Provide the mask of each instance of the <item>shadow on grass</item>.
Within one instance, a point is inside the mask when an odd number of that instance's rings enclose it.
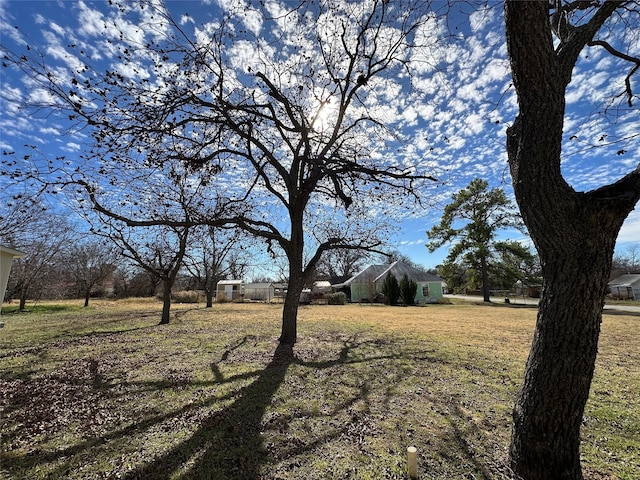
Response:
[[[293,351],[290,346],[279,345],[271,361],[252,383],[239,391],[237,400],[227,408],[213,414],[203,420],[193,435],[183,442],[149,463],[134,470],[124,477],[130,479],[155,478],[166,478],[179,471],[191,478],[229,479],[234,478],[256,478],[267,454],[261,438],[261,424],[263,415],[272,398],[282,383],[288,368],[294,360]]]
[[[227,406],[199,418],[194,430],[189,432],[187,437],[152,459],[150,453],[131,471],[121,473],[119,478],[136,479],[184,478],[195,479],[255,479],[264,477],[265,467],[274,463],[273,452],[265,442],[265,431],[295,422],[296,410],[265,420],[265,415],[286,378],[290,366],[296,365],[309,370],[312,377],[322,370],[338,366],[365,363],[366,377],[351,385],[351,393],[338,399],[323,416],[341,418],[341,422],[329,422],[325,429],[317,432],[306,441],[291,442],[281,445],[277,455],[281,460],[312,451],[335,438],[347,438],[352,445],[364,440],[368,428],[378,431],[369,424],[373,421],[369,414],[370,377],[379,379],[382,387],[386,384],[383,402],[388,405],[393,387],[410,373],[401,368],[402,362],[409,359],[428,365],[448,362],[436,357],[425,356],[423,351],[403,351],[403,346],[383,339],[359,340],[356,335],[343,340],[341,347],[332,358],[315,361],[303,360],[294,356],[291,348],[280,344],[265,368],[224,377],[217,364],[226,360],[235,350],[247,345],[255,337],[245,336],[222,354],[220,361],[210,365],[214,378],[204,385],[245,383],[251,380],[250,384],[221,396],[210,395],[171,411],[149,416],[120,429],[111,429],[103,435],[54,451],[37,450],[26,456],[8,455],[3,463],[5,468],[12,464],[10,471],[17,475],[32,468],[34,460],[37,464],[56,463],[54,470],[49,472],[46,478],[63,478],[70,465],[59,463],[66,458],[89,455],[95,447],[107,447],[112,441],[120,443],[161,426],[174,425],[178,435],[181,424],[171,420],[191,416],[221,404]],[[469,417],[454,404],[445,410],[444,416],[451,421],[452,432],[442,434],[439,442],[452,444],[460,458],[455,460],[470,463],[481,478],[492,478],[474,451],[471,438],[475,432],[461,426],[456,422],[469,423]],[[172,387],[163,382],[146,385],[150,390],[167,391]],[[398,365],[387,365],[383,360],[401,360]],[[441,399],[425,396],[425,400],[435,404]],[[364,345],[369,349],[358,355],[355,351]],[[117,461],[120,452],[116,449],[113,453],[113,461]],[[359,402],[361,406],[356,409],[350,408]],[[347,415],[338,416],[340,412],[348,411]]]

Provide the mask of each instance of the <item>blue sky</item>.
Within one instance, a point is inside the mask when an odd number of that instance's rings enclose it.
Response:
[[[405,153],[422,159],[439,181],[425,187],[423,207],[415,208],[411,215],[397,214],[399,230],[392,240],[399,251],[425,267],[436,267],[447,254],[446,246],[430,254],[424,245],[428,242],[425,232],[439,220],[443,207],[455,193],[477,177],[488,180],[490,187],[503,187],[508,195],[512,194],[505,150],[505,130],[515,118],[517,107],[511,83],[504,41],[500,5],[468,16],[453,15],[448,26],[434,21],[433,31],[443,33],[447,27],[453,35],[452,41],[425,52],[425,66],[415,79],[415,87],[410,102],[392,98],[384,115],[410,133],[412,140]],[[568,182],[577,190],[586,191],[617,180],[640,163],[639,109],[606,109],[609,100],[623,89],[624,66],[600,49],[593,48],[584,53],[568,91],[563,170]],[[135,24],[129,24],[104,2],[0,0],[0,32],[3,46],[18,52],[29,44],[45,54],[46,62],[64,69],[74,67],[67,48],[70,42],[80,42],[106,65],[115,65],[115,53],[106,48],[105,33],[115,21],[129,36],[143,35]],[[69,132],[63,118],[52,117],[43,112],[23,111],[17,105],[23,100],[47,100],[44,93],[11,68],[3,68],[0,107],[0,149],[21,156],[25,153],[24,144],[37,145],[50,157],[78,155],[91,139],[85,131]],[[166,1],[166,8],[185,30],[190,32],[215,19],[218,11],[242,4],[240,0]],[[627,219],[618,238],[618,253],[640,242],[640,212],[637,208]],[[262,23],[258,13],[243,7],[241,21],[247,29],[260,34]],[[250,63],[252,52],[237,48],[238,62]],[[500,237],[527,242],[518,231],[504,231]],[[274,10],[277,2],[267,1]],[[436,7],[445,5],[436,1]]]

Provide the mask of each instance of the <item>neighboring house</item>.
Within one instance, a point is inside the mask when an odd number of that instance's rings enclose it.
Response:
[[[608,283],[611,293],[614,298],[625,299],[640,300],[640,274],[627,274],[616,278]]]
[[[223,301],[233,301],[244,297],[244,289],[245,283],[241,280],[222,280],[218,282],[216,290],[216,301],[220,302]]]
[[[376,301],[380,298],[386,276],[389,272],[400,282],[405,274],[416,283],[418,287],[415,299],[416,303],[429,303],[434,302],[443,297],[442,279],[435,275],[428,273],[399,261],[390,264],[382,265],[371,265],[344,282],[332,286],[335,290],[340,291],[350,292],[350,298],[352,303],[365,301],[369,302]]]
[[[3,302],[13,259],[22,257],[27,254],[9,247],[1,246],[0,244],[0,304]]]

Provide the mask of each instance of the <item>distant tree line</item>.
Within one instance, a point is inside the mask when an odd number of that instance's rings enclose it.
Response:
[[[172,296],[181,291],[199,291],[207,307],[211,307],[214,300],[217,283],[224,279],[245,279],[253,266],[259,268],[261,244],[237,231],[206,226],[188,229],[190,234],[181,242],[181,236],[158,228],[148,230],[142,233],[115,229],[93,228],[88,232],[82,229],[86,224],[73,222],[73,214],[55,213],[38,202],[14,204],[3,202],[0,209],[0,243],[17,248],[25,253],[24,257],[14,259],[4,301],[18,301],[20,310],[25,310],[28,301],[51,299],[79,299],[88,307],[91,298],[105,298],[156,297],[166,300],[167,318]],[[338,278],[348,278],[358,272],[371,258],[366,253],[352,250],[333,250],[322,258],[308,287],[316,280],[334,280]],[[273,277],[261,275],[249,280],[257,282],[288,282],[285,269],[280,269]],[[401,258],[396,252],[390,258]]]

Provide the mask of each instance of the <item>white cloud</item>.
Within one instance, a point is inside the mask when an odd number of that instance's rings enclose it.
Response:
[[[83,147],[79,144],[74,142],[67,142],[62,148],[62,150],[69,152],[76,152],[81,150],[82,148]]]
[[[180,25],[183,26],[189,23],[194,24],[195,24],[194,18],[189,15],[185,14],[181,16],[179,22]]]
[[[78,4],[79,12],[78,16],[79,32],[82,35],[90,37],[102,35],[107,28],[104,16],[99,10],[89,8],[82,0]]]
[[[617,240],[618,245],[625,243],[640,243],[640,207],[638,207],[630,213],[623,225],[619,233]]]

